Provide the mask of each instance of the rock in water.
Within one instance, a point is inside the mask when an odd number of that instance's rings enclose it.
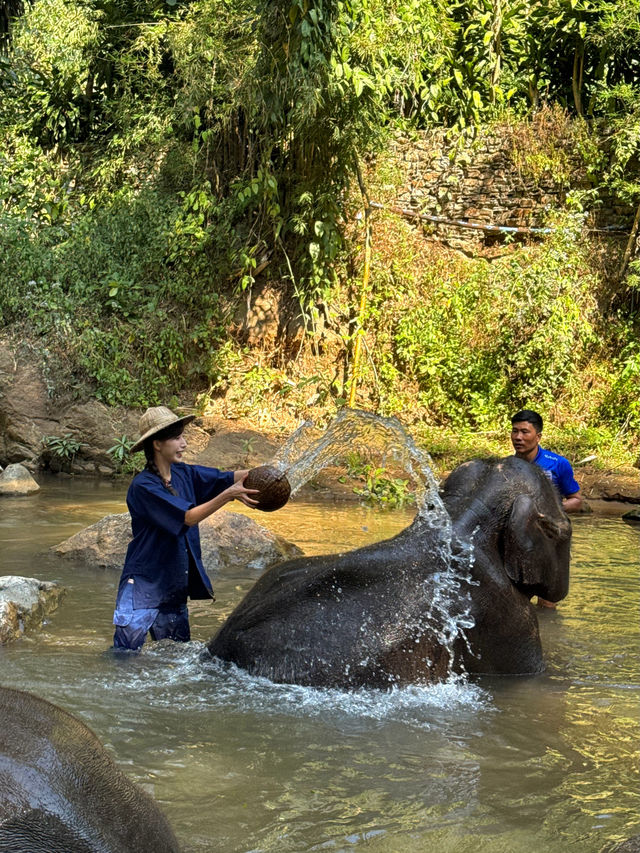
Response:
[[[40,487],[25,467],[20,464],[10,464],[0,475],[0,494],[11,495],[27,495],[39,491]]]
[[[272,466],[266,465],[254,468],[250,470],[244,482],[246,489],[259,489],[259,495],[253,496],[258,502],[257,509],[268,512],[274,511],[283,507],[289,499],[291,492],[291,487],[285,473]]]
[[[622,515],[622,519],[626,522],[631,523],[640,524],[640,508],[629,511]]]
[[[27,631],[40,627],[49,614],[57,608],[65,589],[52,582],[43,581],[33,578],[27,578],[16,576],[2,576],[0,580],[0,645],[20,637]]]
[[[214,577],[220,572],[242,566],[254,570],[261,571],[275,563],[298,556],[302,553],[298,547],[263,527],[246,514],[220,510],[199,524],[203,562],[208,573]],[[89,527],[75,534],[52,550],[61,557],[77,561],[90,567],[121,570],[131,536],[131,520],[128,513],[107,516]]]

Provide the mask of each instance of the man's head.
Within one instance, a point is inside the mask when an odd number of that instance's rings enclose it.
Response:
[[[543,427],[543,421],[541,416],[536,412],[532,410],[521,410],[511,417],[512,426],[511,435],[511,441],[517,456],[532,461],[536,455]]]

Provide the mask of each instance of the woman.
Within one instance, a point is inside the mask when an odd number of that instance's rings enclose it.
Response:
[[[187,598],[198,599],[213,598],[212,586],[202,564],[198,524],[227,503],[236,499],[251,507],[257,503],[251,496],[258,493],[243,486],[248,471],[222,472],[214,468],[185,464],[181,459],[187,443],[183,435],[184,428],[195,416],[179,417],[164,406],[149,408],[140,419],[140,439],[131,447],[131,453],[143,448],[147,461],[145,469],[134,477],[127,494],[127,503],[131,517],[133,538],[129,545],[119,586],[113,622],[115,626],[114,648],[136,650],[141,648],[149,631],[153,640],[168,638],[186,643],[190,638]]]

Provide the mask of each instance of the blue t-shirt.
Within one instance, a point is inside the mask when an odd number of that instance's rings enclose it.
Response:
[[[133,538],[129,544],[119,587],[119,599],[129,579],[133,577],[133,604],[135,608],[154,608],[186,601],[187,596],[200,599],[212,597],[212,586],[202,564],[199,532],[197,525],[187,526],[184,520],[186,511],[217,496],[234,483],[234,472],[222,472],[218,469],[175,462],[171,467],[172,486],[178,494],[174,496],[166,489],[158,476],[145,469],[134,478],[128,490],[127,503],[131,517]]]
[[[537,454],[533,461],[533,463],[540,467],[551,480],[553,484],[563,498],[575,493],[579,491],[580,487],[575,479],[571,465],[565,457],[543,448],[539,446]]]

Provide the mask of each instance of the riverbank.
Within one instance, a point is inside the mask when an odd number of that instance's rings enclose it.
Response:
[[[35,475],[44,471],[63,477],[117,478],[125,481],[144,464],[143,456],[117,458],[107,450],[119,437],[131,439],[137,432],[137,413],[126,410],[112,410],[97,402],[74,406],[57,415],[49,408],[45,420],[32,395],[26,395],[32,409],[11,422],[4,399],[4,424],[0,423],[0,466],[20,461]],[[190,463],[208,465],[227,470],[252,467],[271,461],[294,431],[291,423],[288,430],[259,429],[248,419],[227,419],[208,416],[199,418],[187,428],[188,447],[186,459]],[[364,501],[374,504],[388,503],[393,506],[411,501],[412,486],[404,471],[387,466],[378,458],[346,449],[344,463],[320,471],[300,490],[305,499],[328,501]],[[620,516],[640,503],[640,470],[632,466],[597,458],[584,464],[573,458],[576,479],[588,504],[587,511],[595,511],[600,515]],[[448,434],[444,442],[441,430],[431,443],[428,438],[417,443],[430,454],[434,474],[441,481],[459,464],[474,457],[507,456],[512,452],[508,436],[487,440],[486,434],[476,448],[468,435],[463,436],[457,447],[455,434]],[[77,446],[75,453],[57,459],[45,445],[52,433],[68,446]],[[551,442],[545,443],[554,449],[558,446]]]
[[[131,459],[126,454],[127,445],[137,434],[140,410],[109,406],[93,398],[75,398],[71,387],[54,394],[47,381],[48,374],[35,349],[0,336],[0,467],[18,461],[34,473],[44,470],[65,474],[107,478],[115,476],[129,477],[136,467],[144,465],[142,457]],[[291,409],[283,405],[282,399],[263,394],[259,410],[243,416],[225,414],[228,394],[213,401],[188,429],[189,461],[227,469],[251,467],[272,459],[306,416],[318,424],[318,435],[333,419],[336,410],[326,402],[322,408]],[[640,470],[634,466],[638,450],[620,440],[597,444],[600,436],[577,432],[575,428],[555,426],[552,415],[544,432],[544,445],[568,457],[574,466],[576,477],[588,502],[601,504],[599,511],[620,515],[629,507],[640,503]],[[458,464],[473,457],[506,456],[512,452],[507,429],[475,433],[398,418],[420,448],[430,454],[435,475],[442,480]],[[396,503],[407,497],[411,486],[393,482],[404,473],[384,469],[384,465],[348,447],[342,467],[320,472],[305,488],[305,495],[331,500],[359,500],[372,485],[377,487],[377,497],[391,497]],[[199,414],[190,397],[169,403],[177,410]]]

